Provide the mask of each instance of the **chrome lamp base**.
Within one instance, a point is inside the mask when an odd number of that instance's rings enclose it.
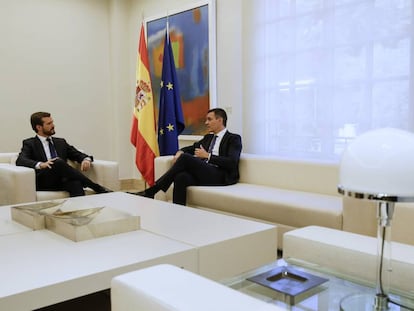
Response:
[[[402,310],[399,306],[389,303],[388,296],[379,294],[373,295],[375,294],[354,294],[345,297],[341,300],[340,305],[340,310],[343,311],[387,311]]]

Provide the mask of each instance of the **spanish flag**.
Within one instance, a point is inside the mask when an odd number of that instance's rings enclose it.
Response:
[[[138,169],[145,180],[150,186],[154,185],[154,158],[159,155],[156,133],[155,117],[155,113],[149,69],[149,61],[147,48],[145,38],[144,26],[141,25],[136,71],[136,93],[131,132],[130,139],[131,143],[135,146],[136,150],[135,162]]]

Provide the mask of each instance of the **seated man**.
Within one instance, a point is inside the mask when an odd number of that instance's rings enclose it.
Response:
[[[86,171],[90,168],[93,157],[83,153],[67,143],[65,139],[61,138],[51,138],[55,133],[54,124],[50,114],[46,112],[36,112],[31,115],[31,126],[36,133],[35,137],[24,139],[23,145],[16,161],[16,165],[20,166],[24,166],[35,169],[36,183],[36,190],[55,191],[63,190],[69,192],[70,196],[81,196],[85,195],[83,187],[89,187],[97,193],[111,192],[109,190],[100,185],[95,183],[80,172],[69,165],[66,160],[71,160],[80,163],[82,171]]]
[[[173,166],[162,176],[155,183],[155,185],[136,194],[153,198],[156,193],[160,190],[166,191],[174,181],[173,198],[173,202],[182,205],[186,205],[186,190],[188,186],[196,185],[203,186],[217,186],[235,184],[239,178],[239,172],[238,167],[242,145],[241,139],[240,135],[231,133],[226,129],[227,115],[223,109],[219,108],[209,109],[205,123],[210,133],[204,136],[200,141],[195,143],[191,146],[185,147],[178,151],[173,158]]]

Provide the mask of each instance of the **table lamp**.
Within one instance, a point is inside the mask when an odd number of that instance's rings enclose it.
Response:
[[[378,244],[377,255],[376,295],[352,295],[344,298],[341,302],[341,310],[391,310],[398,304],[389,298],[389,277],[391,270],[391,245],[390,241],[391,225],[395,202],[409,202],[414,201],[414,133],[392,128],[383,128],[367,132],[355,138],[347,147],[342,156],[340,164],[338,192],[343,195],[365,200],[372,200],[377,202],[377,217],[378,223],[377,240]]]

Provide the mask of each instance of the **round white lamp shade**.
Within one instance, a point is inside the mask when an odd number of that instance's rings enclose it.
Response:
[[[392,128],[384,128],[367,132],[357,137],[349,144],[344,152],[340,163],[339,182],[339,188],[348,192],[372,195],[404,197],[414,197],[414,134],[410,132]]]

